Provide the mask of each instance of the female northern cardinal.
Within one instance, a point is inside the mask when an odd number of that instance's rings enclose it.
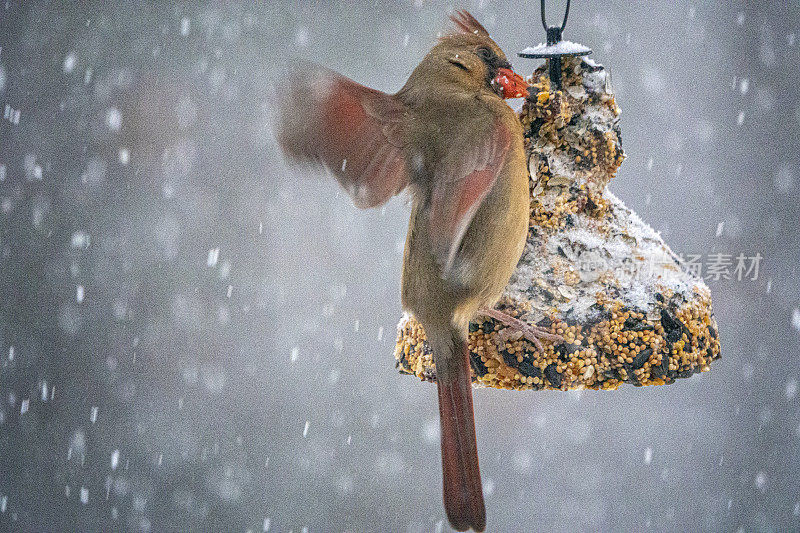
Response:
[[[523,131],[517,115],[502,99],[527,96],[527,83],[513,71],[501,49],[472,15],[462,10],[451,18],[459,31],[443,36],[416,68],[403,88],[394,96],[368,88],[334,72],[315,66],[296,73],[285,92],[277,136],[283,151],[295,161],[316,161],[329,169],[359,207],[378,206],[408,186],[412,193],[413,207],[405,247],[402,286],[402,305],[421,323],[432,348],[437,376],[440,417],[444,504],[449,520],[454,529],[484,531],[486,521],[474,426],[467,325],[479,313],[500,320],[542,348],[537,338],[554,337],[492,308],[510,278],[525,246],[529,216],[529,183],[523,146]]]

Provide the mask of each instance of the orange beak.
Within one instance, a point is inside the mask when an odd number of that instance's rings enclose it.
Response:
[[[527,84],[523,78],[510,69],[504,68],[500,68],[493,82],[499,85],[502,89],[502,98],[512,98],[527,97],[529,93],[528,94]]]

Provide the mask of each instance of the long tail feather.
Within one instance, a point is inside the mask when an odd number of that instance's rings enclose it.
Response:
[[[478,459],[474,420],[468,345],[459,335],[448,335],[450,343],[434,342],[434,356],[437,362],[437,379],[441,432],[441,445],[443,472],[443,494],[446,513],[453,528],[460,532],[471,528],[479,532],[485,531],[486,517]]]

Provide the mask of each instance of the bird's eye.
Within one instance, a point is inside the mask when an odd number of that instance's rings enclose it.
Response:
[[[489,48],[485,47],[481,47],[477,49],[476,53],[482,60],[486,61],[491,59],[494,55],[492,51]]]

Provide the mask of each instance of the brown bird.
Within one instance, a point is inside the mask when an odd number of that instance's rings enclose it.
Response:
[[[313,66],[296,72],[285,89],[278,127],[278,140],[285,153],[295,161],[314,161],[326,167],[349,193],[358,207],[378,206],[405,188],[411,190],[412,210],[405,248],[402,281],[402,306],[423,325],[436,365],[440,417],[444,504],[450,524],[457,530],[485,530],[486,518],[478,460],[471,389],[471,372],[467,339],[469,321],[480,314],[497,319],[541,348],[539,338],[557,338],[493,308],[523,252],[528,228],[530,201],[522,128],[517,116],[503,99],[527,96],[527,83],[513,71],[504,53],[472,15],[462,10],[451,18],[458,30],[442,37],[412,73],[404,87],[393,95],[370,89],[325,68]]]

